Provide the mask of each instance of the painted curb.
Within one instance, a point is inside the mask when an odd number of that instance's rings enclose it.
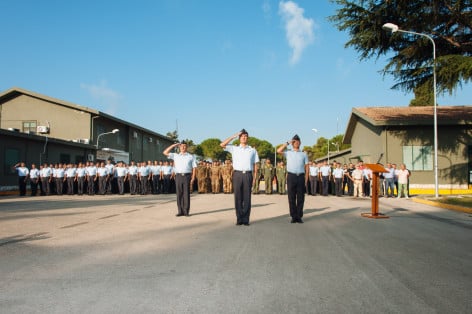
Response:
[[[467,213],[472,214],[472,209],[470,208],[465,207],[456,205],[446,204],[438,202],[416,198],[411,199],[415,202],[433,206],[451,210]]]

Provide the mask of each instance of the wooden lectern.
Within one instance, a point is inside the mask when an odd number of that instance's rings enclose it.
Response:
[[[379,174],[383,172],[389,172],[389,171],[379,164],[365,164],[365,166],[371,170],[372,170],[372,189],[371,193],[372,199],[372,212],[370,213],[361,213],[362,217],[378,219],[381,218],[389,218],[389,217],[383,214],[379,213],[378,209],[379,197],[378,192]]]

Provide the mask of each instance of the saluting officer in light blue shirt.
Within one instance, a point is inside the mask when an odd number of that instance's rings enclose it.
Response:
[[[19,162],[13,166],[18,175],[18,182],[19,186],[20,196],[25,196],[26,194],[26,185],[27,179],[29,172],[29,170],[24,162]]]
[[[174,160],[175,176],[176,191],[178,212],[176,216],[189,216],[190,206],[190,189],[193,185],[195,179],[196,169],[197,166],[195,157],[191,154],[187,152],[187,145],[185,141],[180,142],[182,143],[175,143],[164,150],[163,154],[169,158]],[[171,153],[171,150],[179,145],[180,153]]]
[[[251,209],[251,194],[252,186],[255,182],[255,176],[253,176],[253,172],[257,172],[257,164],[259,161],[259,157],[257,152],[255,149],[248,145],[248,133],[244,128],[241,131],[231,136],[220,144],[221,147],[232,154],[233,166],[234,171],[233,176],[233,187],[237,220],[236,225],[244,225],[249,226],[249,222]],[[240,146],[229,145],[230,142],[239,137]]]
[[[301,141],[298,135],[294,135],[291,141],[289,141],[279,147],[277,151],[280,154],[284,154],[287,161],[287,190],[290,213],[292,218],[290,223],[303,223],[302,216],[303,218],[303,210],[305,195],[305,189],[307,184],[309,168],[308,167],[308,157],[306,153],[300,150]],[[287,146],[291,144],[292,146],[292,150],[286,150]]]

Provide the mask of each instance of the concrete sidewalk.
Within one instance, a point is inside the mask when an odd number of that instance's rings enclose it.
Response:
[[[175,195],[141,196],[94,196],[8,197],[0,198],[0,312],[7,313],[391,313],[472,313],[472,218],[470,214],[454,212],[402,199],[380,199],[380,211],[392,218],[377,220],[360,217],[361,212],[370,212],[370,199],[358,199],[347,197],[306,196],[304,224],[290,224],[287,197],[278,195],[254,195],[251,226],[236,226],[232,195],[192,194],[191,217],[176,217]]]

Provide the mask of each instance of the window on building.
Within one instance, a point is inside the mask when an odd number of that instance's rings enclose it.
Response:
[[[22,124],[22,132],[27,133],[36,133],[37,126],[37,122],[35,121],[23,121]]]
[[[429,171],[433,170],[433,150],[432,146],[403,146],[403,162],[409,170],[422,171]]]
[[[15,170],[11,169],[16,163],[20,162],[20,152],[18,149],[6,148],[5,150],[4,169],[4,173],[7,174],[11,174],[9,175],[15,174]]]

